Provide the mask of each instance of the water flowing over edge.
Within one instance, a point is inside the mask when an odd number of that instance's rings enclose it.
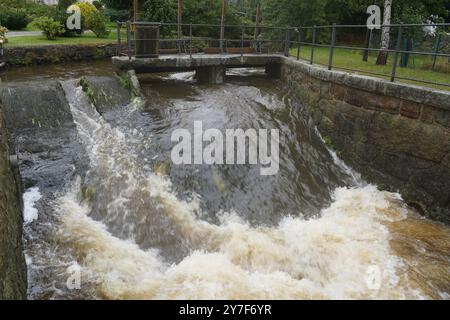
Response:
[[[69,88],[76,91],[70,106],[81,138],[89,152],[92,171],[104,165],[105,150],[112,151],[105,168],[111,170],[125,160],[130,171],[129,188],[137,187],[136,181],[145,178],[145,183],[139,185],[149,197],[157,199],[165,213],[177,225],[189,244],[195,249],[178,264],[168,265],[159,255],[158,250],[142,250],[132,239],[123,240],[111,235],[104,223],[91,219],[92,209],[87,202],[82,201],[80,179],[76,180],[53,204],[59,219],[58,236],[64,244],[78,254],[74,258],[82,269],[83,280],[96,287],[96,298],[123,299],[307,299],[334,299],[427,298],[426,294],[418,287],[411,284],[403,259],[395,254],[390,245],[391,235],[387,224],[406,220],[407,210],[398,194],[379,191],[375,186],[362,183],[360,178],[335,155],[333,157],[337,164],[354,178],[356,187],[350,188],[337,188],[333,194],[333,203],[321,212],[321,218],[306,220],[295,217],[287,217],[275,227],[252,227],[233,212],[221,214],[221,225],[213,225],[197,218],[198,203],[179,200],[173,192],[170,179],[149,172],[145,177],[138,173],[133,158],[127,156],[127,145],[124,132],[110,126],[93,108],[85,110],[87,104],[81,88]],[[370,272],[375,269],[380,271],[379,288],[370,288]]]

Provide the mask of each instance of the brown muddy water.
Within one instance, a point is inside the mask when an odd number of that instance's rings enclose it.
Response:
[[[48,188],[36,181],[25,193],[25,238],[29,277],[29,298],[36,299],[325,299],[448,299],[450,295],[450,228],[422,218],[402,201],[400,195],[381,191],[366,182],[326,147],[317,131],[309,122],[301,102],[294,101],[281,83],[267,78],[261,70],[232,70],[224,86],[198,86],[190,73],[156,75],[145,77],[145,99],[100,115],[89,102],[74,78],[87,74],[113,75],[109,63],[94,65],[72,65],[71,72],[55,66],[48,70],[31,68],[2,75],[9,81],[35,80],[46,76],[61,79],[76,127],[75,139],[82,147],[80,159],[58,188]],[[276,176],[260,176],[258,166],[240,165],[173,165],[170,160],[171,134],[176,128],[193,129],[193,121],[203,120],[204,129],[263,128],[280,129],[280,170]],[[67,288],[68,278],[79,274],[80,289]],[[38,170],[32,165],[22,166],[23,171]],[[40,166],[45,165],[45,159],[40,159]]]

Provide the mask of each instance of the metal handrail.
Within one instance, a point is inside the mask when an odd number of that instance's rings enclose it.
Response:
[[[409,27],[425,27],[430,26],[439,28],[443,27],[450,28],[450,23],[396,24],[380,25],[378,29],[389,28],[398,28],[396,45],[395,49],[373,48],[369,42],[368,47],[341,45],[337,44],[336,35],[338,29],[349,28],[367,28],[367,25],[334,25],[286,27],[263,25],[231,25],[209,24],[142,22],[128,22],[117,22],[118,42],[118,54],[123,56],[122,41],[120,33],[122,26],[126,25],[126,55],[131,59],[133,55],[133,44],[139,40],[158,41],[162,43],[178,43],[177,52],[189,54],[192,59],[194,41],[215,42],[221,45],[216,47],[220,53],[224,53],[230,48],[228,44],[240,43],[240,55],[244,55],[245,45],[252,47],[257,54],[264,52],[271,53],[275,52],[289,56],[292,46],[297,46],[296,60],[307,60],[311,64],[316,64],[324,66],[330,70],[337,69],[391,78],[391,83],[399,79],[446,87],[450,87],[450,83],[435,82],[421,79],[397,76],[397,66],[400,54],[406,54],[428,56],[432,56],[435,62],[437,57],[445,57],[450,59],[450,53],[439,52],[439,47],[432,52],[402,50],[401,45],[403,38],[404,30]],[[387,74],[377,72],[337,66],[334,62],[335,49],[364,51],[367,55],[371,52],[385,52],[394,55],[391,72]],[[179,26],[181,30],[189,28],[189,35],[184,37],[182,33],[180,38],[137,39],[132,31],[135,26],[158,26],[162,28]],[[225,38],[206,36],[194,37],[194,29],[203,28],[222,28],[229,30],[234,28],[236,35],[240,29],[240,37]],[[315,47],[329,48],[328,64],[324,65],[315,61]],[[330,43],[317,43],[318,31],[323,29],[331,29]],[[272,39],[256,37],[256,29],[259,34],[267,35],[262,31],[267,30],[274,32],[283,32]],[[304,59],[300,57],[301,46],[310,46],[310,59]],[[311,43],[301,38],[303,30],[310,30]],[[255,35],[251,34],[248,30],[255,30]],[[292,37],[292,33],[297,34],[297,39]],[[266,46],[268,43],[275,47]]]

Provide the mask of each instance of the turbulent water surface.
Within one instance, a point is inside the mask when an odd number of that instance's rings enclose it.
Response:
[[[328,149],[305,115],[301,104],[295,103],[281,85],[255,70],[232,71],[226,84],[218,86],[201,86],[196,84],[191,73],[146,77],[144,88],[146,99],[139,106],[139,101],[100,115],[88,101],[76,80],[64,80],[62,84],[76,125],[77,137],[85,151],[86,161],[74,164],[73,173],[61,189],[50,192],[32,187],[25,195],[27,219],[25,223],[27,260],[29,265],[29,297],[35,299],[63,298],[138,299],[186,298],[191,299],[296,299],[429,298],[448,299],[450,292],[450,232],[448,228],[417,216],[398,195],[381,191],[363,181]],[[207,165],[175,166],[170,160],[172,130],[179,128],[193,129],[193,121],[202,120],[204,129],[271,128],[280,130],[280,172],[273,176],[261,176],[257,165]],[[68,289],[67,283],[74,270],[80,275],[80,289]]]

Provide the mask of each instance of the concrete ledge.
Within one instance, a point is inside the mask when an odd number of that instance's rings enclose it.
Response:
[[[281,55],[261,55],[257,54],[251,55],[245,55],[241,57],[241,55],[216,55],[194,54],[191,60],[190,55],[162,55],[157,58],[134,58],[130,59],[127,57],[113,57],[112,60],[113,64],[118,68],[122,70],[127,70],[134,69],[136,73],[155,72],[186,71],[198,69],[200,67],[222,67],[229,68],[252,67],[264,67],[269,64],[281,64]]]
[[[117,44],[110,44],[88,45],[84,44],[82,45],[53,45],[35,46],[13,47],[8,47],[4,48],[4,56],[3,58],[7,65],[12,66],[19,66],[41,64],[55,63],[99,59],[107,58],[117,54]]]

